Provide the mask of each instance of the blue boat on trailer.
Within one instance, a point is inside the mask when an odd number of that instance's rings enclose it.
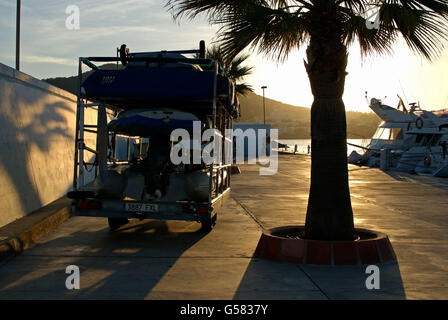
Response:
[[[73,201],[74,215],[101,217],[108,218],[110,227],[114,230],[127,223],[130,218],[197,221],[201,223],[204,230],[210,231],[215,224],[218,211],[230,193],[231,164],[222,162],[232,146],[232,139],[222,135],[213,137],[221,140],[222,156],[211,163],[187,163],[175,164],[169,159],[174,143],[170,138],[172,130],[182,128],[192,133],[194,120],[200,123],[201,130],[216,129],[222,132],[233,127],[233,122],[239,115],[239,106],[234,83],[223,74],[218,62],[205,57],[205,43],[201,40],[199,50],[170,51],[131,53],[125,44],[120,47],[118,57],[79,57],[79,81],[73,190],[67,194]],[[94,108],[98,113],[96,131],[84,123],[85,108]],[[123,68],[115,70],[102,70],[95,62],[121,62]],[[125,159],[117,159],[118,138],[127,142],[127,153]],[[85,131],[97,133],[96,148],[87,146],[84,141]],[[88,165],[94,167],[95,179],[86,184],[86,169]],[[82,68],[85,64],[95,71],[82,80]],[[94,154],[94,161],[89,164],[84,159],[85,151]],[[106,109],[112,110],[116,115],[114,120],[107,122]],[[189,58],[185,55],[196,55]]]

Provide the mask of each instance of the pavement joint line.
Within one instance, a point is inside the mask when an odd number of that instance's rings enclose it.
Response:
[[[299,264],[295,265],[300,269],[311,282],[315,285],[319,292],[320,291],[327,299],[328,300],[332,300],[323,290],[312,278]]]
[[[258,225],[262,231],[267,231],[267,230],[262,224],[254,215],[241,201],[236,198],[232,196],[230,197],[233,199],[241,206],[248,216],[252,218]]]

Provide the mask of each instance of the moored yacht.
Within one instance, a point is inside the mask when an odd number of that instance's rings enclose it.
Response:
[[[369,105],[372,110],[383,120],[378,127],[364,153],[360,154],[353,150],[348,159],[349,163],[374,167],[389,168],[402,171],[441,176],[448,176],[448,157],[447,153],[448,133],[448,120],[443,113],[435,113],[423,110],[415,103],[411,103],[408,111],[401,99],[397,109],[384,104],[378,99],[372,98]]]

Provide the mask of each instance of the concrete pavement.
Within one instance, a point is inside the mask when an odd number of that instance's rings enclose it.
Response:
[[[200,225],[195,223],[150,221],[136,222],[123,228],[120,232],[110,232],[105,219],[80,217],[73,217],[35,247],[0,266],[0,299],[65,299],[69,298],[92,299],[269,299],[282,297],[286,299],[313,298],[320,299],[325,298],[303,272],[295,266],[251,259],[261,232],[259,228],[234,200],[230,200],[220,216],[216,227],[209,235],[199,231]],[[81,290],[68,291],[65,286],[65,268],[69,265],[78,265],[81,272]]]
[[[365,266],[337,267],[286,264],[258,259],[253,256],[262,229],[304,223],[309,184],[309,157],[297,155],[281,155],[278,173],[273,176],[258,176],[258,165],[242,165],[242,174],[233,176],[232,197],[220,212],[217,225],[211,233],[205,234],[199,231],[200,225],[196,223],[169,221],[135,221],[116,232],[109,231],[106,219],[74,216],[42,240],[34,247],[0,265],[0,299],[256,299],[448,299],[447,249],[448,227],[448,181],[393,173],[384,173],[377,169],[350,167],[351,187],[356,226],[388,233],[399,262],[380,265],[381,286],[379,290],[368,290],[365,285],[366,277]],[[67,290],[65,286],[66,275],[65,268],[69,265],[78,265],[81,272],[80,290]]]
[[[393,277],[390,282],[383,277],[381,282],[385,299],[390,286],[399,291],[400,281],[402,294],[392,294],[393,298],[405,297],[409,299],[448,299],[448,179],[428,177],[390,171],[384,172],[378,169],[349,165],[350,187],[356,227],[370,229],[386,233],[389,237],[398,259],[398,265],[379,268]],[[243,166],[243,175],[232,180],[232,196],[267,229],[285,225],[304,225],[310,178],[310,157],[306,155],[281,155],[278,173],[272,177],[258,175],[258,168],[254,166]],[[307,269],[318,285],[323,278],[321,287],[326,292],[335,292],[329,297],[340,298],[354,297],[346,292],[343,286],[331,281],[331,273],[345,269],[311,266],[301,267]],[[250,192],[247,185],[247,181],[251,181]]]

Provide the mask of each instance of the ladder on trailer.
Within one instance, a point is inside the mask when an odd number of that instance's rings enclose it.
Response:
[[[140,139],[139,144],[139,158],[142,154],[142,138],[107,132],[107,112],[112,110],[114,117],[121,109],[99,103],[93,102],[89,102],[81,91],[83,63],[92,67],[94,65],[84,58],[80,58],[78,70],[78,88],[77,103],[76,124],[75,143],[73,191],[81,191],[85,183],[85,173],[94,170],[95,178],[98,176],[101,165],[105,166],[111,164],[128,164],[131,158],[130,151],[131,140]],[[117,138],[119,137],[127,139],[127,161],[122,161],[117,160],[116,155]],[[86,110],[90,109],[97,112],[97,124],[86,124],[85,121]],[[86,132],[96,135],[96,139],[95,148],[86,144],[85,137]],[[106,156],[109,146],[109,141],[101,141],[101,137],[97,137],[99,133],[111,138],[111,146],[112,152]],[[95,156],[94,162],[85,162],[84,150]],[[100,156],[109,160],[105,160],[104,163],[99,160]],[[88,165],[92,166],[91,170],[86,169]]]

